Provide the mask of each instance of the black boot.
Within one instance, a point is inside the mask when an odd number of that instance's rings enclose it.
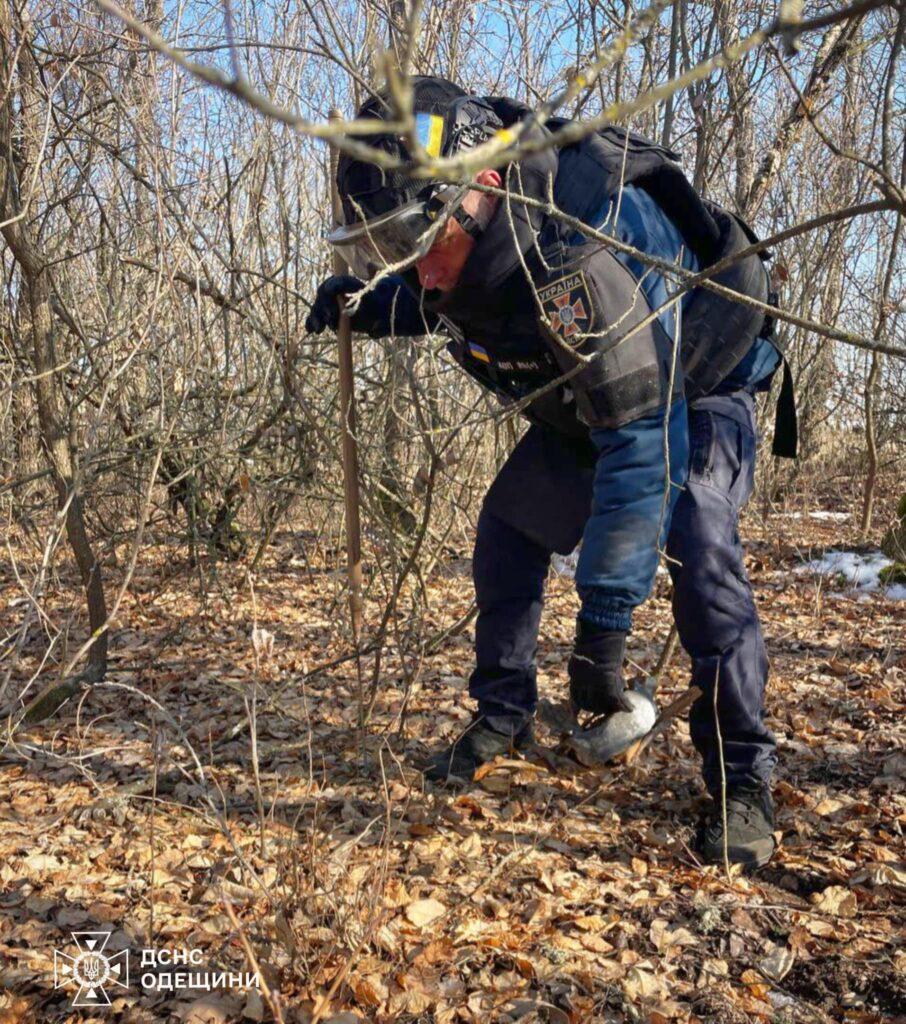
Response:
[[[735,786],[727,791],[727,855],[729,862],[761,867],[769,861],[775,850],[773,805],[768,784],[754,784],[747,786]],[[705,861],[711,863],[724,863],[724,836],[720,795],[714,798],[709,819],[700,826],[695,839],[695,848]]]
[[[534,738],[531,718],[527,718],[520,724],[517,719],[507,732],[492,728],[487,717],[476,712],[471,723],[451,746],[434,757],[424,771],[425,777],[434,782],[460,784],[471,782],[475,771],[479,766],[499,756],[526,749],[532,745]],[[495,725],[505,723],[507,719],[495,719]]]

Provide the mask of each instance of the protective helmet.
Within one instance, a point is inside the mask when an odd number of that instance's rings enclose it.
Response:
[[[362,160],[341,153],[337,167],[337,185],[342,202],[345,224],[329,234],[328,242],[341,248],[355,270],[367,277],[380,266],[395,263],[427,251],[443,223],[452,215],[468,233],[476,237],[482,229],[460,206],[469,187],[445,182],[429,182],[407,176],[404,171],[388,171]],[[431,156],[448,157],[478,145],[490,137],[503,125],[486,102],[468,94],[454,83],[434,76],[415,76],[411,79],[416,134],[421,145]],[[389,134],[358,137],[369,145],[405,160],[410,157],[404,137]],[[392,115],[386,91],[368,100],[357,113],[359,118],[389,119]]]

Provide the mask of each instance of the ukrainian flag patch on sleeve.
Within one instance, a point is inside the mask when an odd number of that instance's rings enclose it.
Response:
[[[415,112],[415,131],[416,137],[429,156],[436,157],[440,155],[443,136],[444,120],[442,116],[425,112]]]
[[[482,362],[487,363],[491,363],[491,358],[487,351],[481,346],[473,342],[469,341],[467,345],[469,353],[473,358]]]

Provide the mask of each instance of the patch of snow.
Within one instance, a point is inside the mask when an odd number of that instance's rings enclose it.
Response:
[[[842,522],[849,520],[852,515],[848,512],[837,512],[820,510],[805,512],[784,512],[779,514],[781,518],[787,518],[796,520],[807,518],[819,521]]]
[[[811,573],[815,575],[841,577],[856,591],[857,600],[867,600],[872,593],[879,592],[886,598],[892,600],[906,600],[906,584],[881,585],[879,574],[883,569],[892,564],[892,560],[879,551],[863,554],[845,551],[830,551],[822,558],[808,562],[794,570],[795,574]]]

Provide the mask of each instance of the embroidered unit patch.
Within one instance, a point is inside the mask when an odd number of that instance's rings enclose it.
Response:
[[[563,277],[539,290],[539,297],[551,329],[565,339],[569,339],[587,327],[590,319],[588,311],[591,307],[587,285],[582,270]]]

